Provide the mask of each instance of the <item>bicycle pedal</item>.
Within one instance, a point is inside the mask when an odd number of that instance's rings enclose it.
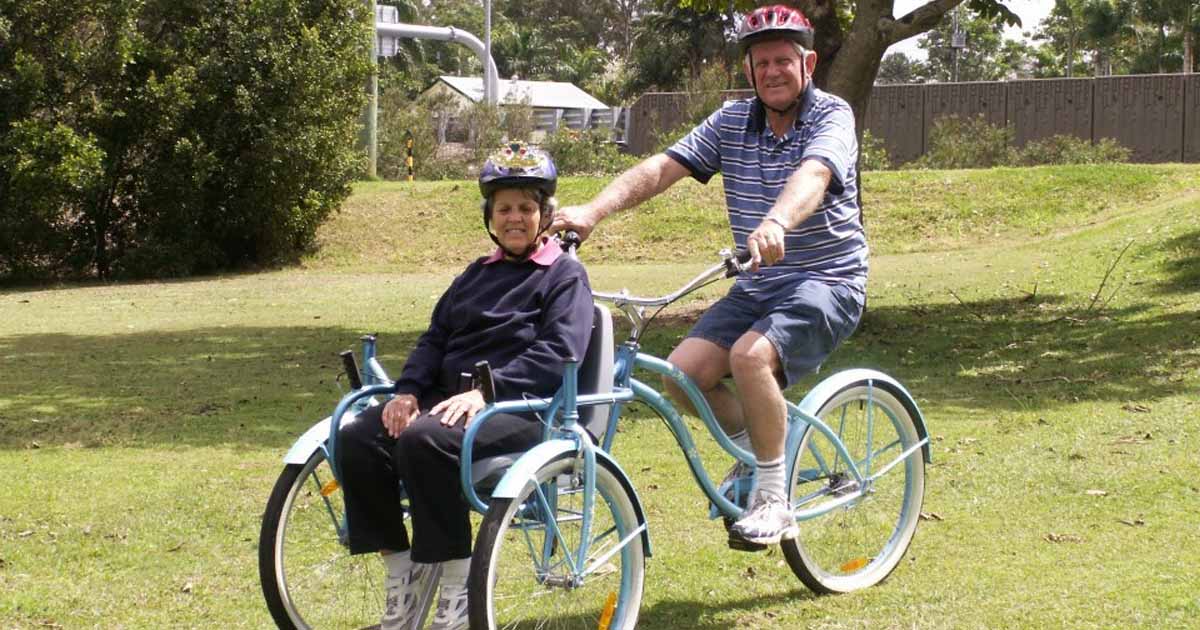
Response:
[[[769,546],[765,544],[757,543],[742,539],[742,538],[731,534],[728,538],[727,543],[729,548],[733,550],[747,552],[761,552],[767,550]]]

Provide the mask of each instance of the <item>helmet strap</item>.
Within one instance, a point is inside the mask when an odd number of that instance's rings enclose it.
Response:
[[[539,229],[530,243],[523,252],[514,252],[503,245],[499,239],[492,231],[487,219],[489,199],[484,199],[483,204],[485,216],[485,228],[492,241],[508,256],[519,261],[523,261],[527,259],[537,250],[543,235],[548,229],[553,219],[553,209],[550,204],[545,202],[545,196],[539,202],[541,216],[539,220]]]

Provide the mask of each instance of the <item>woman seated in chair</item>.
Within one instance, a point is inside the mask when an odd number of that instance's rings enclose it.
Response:
[[[431,629],[467,629],[466,585],[472,541],[468,506],[459,488],[460,455],[465,428],[485,403],[481,391],[460,384],[462,373],[472,373],[478,360],[489,361],[498,399],[549,398],[560,388],[564,357],[584,357],[593,319],[593,304],[586,273],[579,262],[564,254],[558,242],[544,235],[555,209],[556,169],[548,154],[514,143],[491,155],[479,175],[485,229],[499,248],[467,266],[438,300],[428,330],[420,337],[396,383],[396,396],[385,405],[368,408],[341,429],[338,456],[344,484],[351,554],[381,552],[388,572],[382,630],[418,630],[432,593],[434,568],[440,568],[440,594]],[[492,416],[477,434],[473,452],[476,459],[526,450],[541,440],[542,424],[531,414]],[[397,481],[402,481],[409,499],[412,539],[404,526]]]

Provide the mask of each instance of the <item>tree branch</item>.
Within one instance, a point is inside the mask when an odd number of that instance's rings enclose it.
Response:
[[[934,28],[946,13],[963,2],[965,0],[933,0],[918,7],[900,18],[882,17],[879,21],[878,28],[886,42],[890,45]]]

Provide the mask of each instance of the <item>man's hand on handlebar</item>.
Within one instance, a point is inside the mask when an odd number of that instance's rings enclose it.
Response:
[[[389,435],[393,438],[397,438],[400,434],[419,414],[418,402],[415,396],[408,394],[399,394],[385,404],[382,416],[382,421]]]
[[[584,204],[583,206],[566,206],[558,209],[548,231],[552,233],[559,232],[572,231],[577,232],[582,242],[586,240],[595,226],[599,222],[599,218],[594,211]]]
[[[784,227],[772,220],[764,220],[747,239],[747,248],[751,257],[751,271],[758,271],[760,264],[770,266],[783,259],[785,254],[785,233]]]

